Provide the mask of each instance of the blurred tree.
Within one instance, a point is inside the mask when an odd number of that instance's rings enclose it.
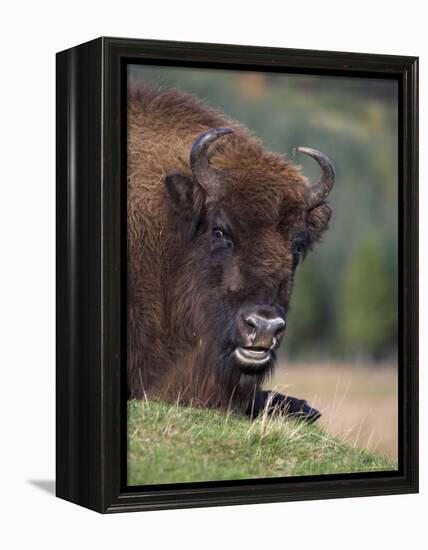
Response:
[[[287,352],[293,355],[303,355],[307,357],[311,355],[319,357],[321,350],[325,347],[332,329],[331,325],[332,319],[331,311],[332,307],[331,292],[329,285],[321,266],[316,257],[309,255],[297,272],[290,310],[288,319]]]
[[[374,234],[370,234],[361,240],[358,250],[351,258],[348,266],[344,273],[339,296],[338,326],[343,336],[343,343],[350,351],[364,355],[371,355],[373,359],[380,359],[390,350],[396,331],[397,316],[396,309],[396,289],[394,273],[388,264],[388,259],[379,241]]]

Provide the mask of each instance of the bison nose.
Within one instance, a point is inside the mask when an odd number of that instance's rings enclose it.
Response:
[[[242,324],[243,332],[249,346],[254,347],[260,347],[265,349],[278,347],[280,339],[284,331],[286,323],[284,319],[276,315],[263,315],[260,313],[253,312],[242,316]]]

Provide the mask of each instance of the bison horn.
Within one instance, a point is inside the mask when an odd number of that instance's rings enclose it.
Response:
[[[329,194],[334,184],[335,178],[335,169],[333,164],[328,157],[321,152],[312,148],[302,147],[295,147],[295,151],[304,153],[315,159],[321,167],[322,173],[321,178],[308,189],[308,207],[313,208],[321,203]]]
[[[199,135],[193,143],[190,154],[190,166],[193,174],[198,183],[207,191],[207,193],[215,191],[216,186],[218,185],[209,167],[208,155],[207,155],[209,146],[215,141],[221,137],[227,134],[233,133],[232,128],[222,127],[213,128]]]

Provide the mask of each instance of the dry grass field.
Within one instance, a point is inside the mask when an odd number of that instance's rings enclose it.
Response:
[[[362,448],[385,455],[397,461],[398,422],[397,391],[397,369],[392,366],[379,366],[330,363],[317,364],[291,363],[293,364],[279,364],[273,379],[265,386],[300,398],[306,398],[310,404],[321,411],[323,415],[319,423],[331,435],[339,436],[353,447]]]

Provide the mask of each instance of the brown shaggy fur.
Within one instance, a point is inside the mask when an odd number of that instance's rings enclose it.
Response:
[[[243,373],[230,361],[237,310],[244,304],[278,304],[287,312],[296,262],[293,251],[297,238],[308,249],[327,227],[330,208],[323,204],[309,211],[306,204],[307,182],[295,165],[278,154],[267,152],[245,127],[200,103],[196,98],[176,90],[163,91],[138,85],[129,92],[128,114],[128,384],[130,397],[140,398],[144,396],[214,407],[230,407],[244,411],[269,370],[253,376]],[[208,202],[206,194],[193,178],[189,165],[189,152],[196,137],[208,129],[221,126],[233,127],[234,133],[221,138],[209,147],[210,166],[221,183],[221,195]],[[212,228],[218,215],[233,227],[234,251],[214,252],[210,248]],[[166,185],[171,174],[173,188]]]

